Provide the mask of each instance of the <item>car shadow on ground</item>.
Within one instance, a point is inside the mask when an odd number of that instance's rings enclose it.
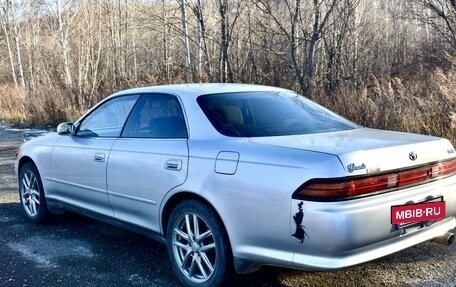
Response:
[[[147,237],[121,229],[75,213],[69,212],[54,217],[46,224],[31,224],[25,218],[19,202],[0,203],[0,257],[7,260],[0,260],[0,286],[43,286],[141,286],[181,286],[173,272],[167,256],[166,246]],[[355,286],[362,276],[363,286],[376,286],[380,282],[389,283],[393,286],[401,286],[400,282],[394,282],[394,276],[389,280],[391,274],[403,275],[401,269],[408,276],[402,280],[413,287],[415,282],[422,282],[427,280],[425,269],[433,268],[444,271],[445,257],[449,256],[448,249],[454,250],[454,246],[437,246],[432,243],[426,243],[369,263],[339,271],[329,272],[308,272],[272,267],[262,267],[258,272],[235,276],[227,286],[249,287],[258,286],[268,287],[291,286],[324,286],[331,283],[341,286]],[[428,266],[422,269],[414,267],[418,265]]]
[[[54,286],[58,283],[65,282],[65,286],[72,286],[76,285],[85,286],[181,286],[171,269],[165,245],[144,236],[124,230],[72,212],[66,212],[62,215],[54,216],[47,222],[43,224],[33,224],[28,222],[23,214],[19,203],[1,203],[0,208],[0,229],[2,233],[0,241],[0,256],[8,258],[9,263],[0,264],[0,287],[3,279],[13,279],[16,284],[26,280],[30,286],[44,283],[49,286]],[[249,287],[258,286],[283,286],[277,279],[283,268],[264,267],[259,271],[251,274],[235,276],[229,286]],[[34,269],[39,274],[44,272],[45,276],[37,281],[30,276]]]

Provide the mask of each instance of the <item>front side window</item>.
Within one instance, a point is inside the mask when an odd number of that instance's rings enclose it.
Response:
[[[139,97],[138,95],[131,95],[127,96],[121,96],[108,101],[103,104],[84,118],[79,127],[76,134],[77,136],[86,137],[119,137],[125,122],[131,110]]]
[[[309,134],[345,130],[357,128],[357,125],[335,114],[313,102],[301,96],[291,92],[243,92],[239,93],[231,93],[204,95],[197,98],[197,102],[214,127],[223,135],[235,137],[251,137],[274,136]]]
[[[184,117],[181,106],[178,100],[175,96],[166,94],[151,94],[149,95],[143,95],[133,110],[126,124],[122,137],[133,138],[187,138],[187,130]]]

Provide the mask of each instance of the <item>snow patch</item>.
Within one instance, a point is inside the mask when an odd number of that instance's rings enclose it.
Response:
[[[12,221],[16,219],[17,218],[14,218],[6,216],[0,216],[0,223],[7,223]]]
[[[162,281],[157,279],[158,280],[151,281],[138,274],[133,274],[129,276],[128,281],[131,283],[129,284],[140,286],[145,286],[154,287],[165,286],[164,282],[160,282]]]
[[[65,256],[80,257],[86,257],[90,258],[95,257],[91,247],[87,242],[71,239],[72,240],[54,238],[50,236],[33,236],[23,241],[15,243],[8,243],[8,246],[12,249],[18,252],[28,259],[35,262],[39,267],[46,268],[57,268],[58,259]]]
[[[49,133],[51,133],[51,128],[47,129],[26,128],[15,128],[11,127],[11,125],[3,121],[1,122],[0,123],[0,129],[4,129],[6,131],[19,133],[22,132],[25,136],[34,137],[42,135]]]

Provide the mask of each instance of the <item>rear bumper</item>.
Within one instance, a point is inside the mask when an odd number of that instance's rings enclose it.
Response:
[[[303,215],[302,225],[307,236],[302,243],[297,242],[293,258],[293,267],[301,269],[324,270],[340,269],[376,259],[433,239],[456,227],[456,175],[448,178],[427,184],[383,194],[350,201],[336,202],[312,202],[296,200],[292,200],[292,213],[296,214],[299,210],[298,206],[302,201]],[[443,197],[446,208],[446,218],[436,222],[428,222],[422,226],[417,226],[399,230],[396,225],[391,224],[391,206],[422,202],[436,197]],[[297,222],[292,222],[295,226]]]
[[[423,242],[429,241],[443,234],[451,229],[456,228],[456,219],[454,218],[448,218],[432,225],[433,226],[421,231],[386,240],[370,245],[353,250],[341,253],[336,256],[323,256],[300,254],[295,254],[293,260],[294,267],[300,269],[325,270],[335,270],[344,268],[359,264],[379,258],[399,251]]]

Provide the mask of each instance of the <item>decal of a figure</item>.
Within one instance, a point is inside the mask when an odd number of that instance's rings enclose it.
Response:
[[[293,217],[293,219],[296,225],[296,229],[294,234],[291,235],[293,236],[300,240],[300,243],[303,243],[305,240],[306,235],[308,237],[307,233],[305,231],[305,226],[302,225],[304,214],[302,206],[303,206],[303,202],[301,201],[298,205],[298,211]]]

